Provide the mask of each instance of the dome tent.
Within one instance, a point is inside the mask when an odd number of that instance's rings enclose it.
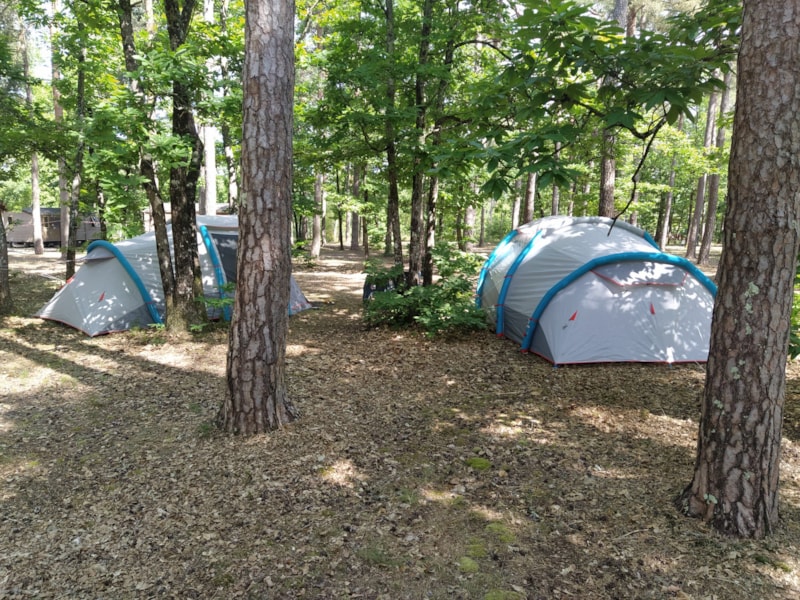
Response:
[[[166,307],[156,249],[155,234],[151,232],[114,244],[98,239],[89,245],[81,266],[74,275],[36,314],[41,318],[61,322],[93,336],[163,323]],[[198,254],[201,270],[203,290],[205,298],[221,298],[225,293],[224,284],[236,282],[238,235],[238,216],[201,216],[197,215]],[[292,276],[290,286],[289,315],[311,307]],[[207,310],[210,318],[229,317],[229,309],[220,309],[209,306]],[[168,234],[172,248],[172,228],[168,224]]]
[[[627,223],[603,217],[576,217],[554,216],[530,222],[509,233],[494,250],[483,266],[477,288],[477,302],[486,312],[488,321],[498,335],[518,342],[523,352],[533,352],[556,364],[615,362],[701,362],[707,359],[712,313],[716,287],[697,267],[685,259],[662,252],[646,232]]]

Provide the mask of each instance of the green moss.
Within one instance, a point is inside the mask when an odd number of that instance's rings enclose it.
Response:
[[[492,465],[490,461],[484,458],[480,457],[473,457],[466,460],[466,464],[470,467],[476,470],[480,471],[484,471],[490,469]]]
[[[484,596],[484,600],[522,600],[523,596],[517,592],[505,590],[491,590],[486,594]]]
[[[479,565],[474,559],[467,556],[464,556],[459,559],[458,564],[459,570],[463,573],[477,573],[480,569]]]
[[[506,543],[512,543],[516,540],[514,533],[507,527],[501,523],[494,522],[488,524],[485,529],[501,542]]]
[[[476,539],[471,541],[468,545],[466,549],[466,553],[468,557],[475,559],[485,558],[488,554],[488,552],[483,541]]]

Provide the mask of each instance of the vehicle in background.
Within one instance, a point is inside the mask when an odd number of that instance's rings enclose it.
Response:
[[[33,234],[33,222],[32,209],[28,208],[20,212],[2,212],[3,225],[5,226],[8,244],[13,247],[32,246],[34,241]],[[61,246],[60,209],[43,207],[40,211],[42,224],[42,236],[45,246]],[[89,216],[81,215],[76,234],[76,241],[80,245],[93,240],[102,238],[102,230],[100,220],[95,216]]]

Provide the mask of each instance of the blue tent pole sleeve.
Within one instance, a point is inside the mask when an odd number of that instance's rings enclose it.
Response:
[[[87,250],[87,254],[94,248],[98,247],[106,249],[113,254],[131,278],[140,294],[149,313],[154,323],[163,325],[163,321],[156,308],[154,300],[144,285],[140,277],[128,260],[119,250],[116,246],[104,240],[95,240],[88,245]]]
[[[543,231],[539,229],[531,238],[514,261],[506,273],[500,293],[497,302],[497,317],[496,332],[499,336],[504,334],[504,304],[512,279],[518,268],[533,246],[536,240]]]
[[[224,289],[225,279],[219,255],[209,233],[206,225],[200,225],[199,230],[200,234],[208,252],[213,266],[219,294],[221,299],[226,297]],[[230,307],[226,306],[223,309],[223,317],[225,321],[231,321]]]
[[[508,233],[489,256],[482,267],[476,289],[476,306],[480,308],[482,300],[482,293],[486,275],[497,256],[510,242],[517,234],[518,230],[515,229]]]

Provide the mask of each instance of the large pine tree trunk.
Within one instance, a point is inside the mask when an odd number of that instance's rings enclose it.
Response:
[[[285,380],[285,360],[291,264],[292,124],[294,75],[293,40],[294,3],[290,0],[275,0],[271,2],[248,2],[246,6],[244,84],[245,96],[243,120],[242,170],[244,202],[240,215],[237,289],[228,350],[227,377],[228,392],[219,413],[219,423],[226,431],[244,434],[260,433],[286,425],[298,416],[288,397]]]
[[[785,387],[785,372],[796,263],[800,241],[797,222],[800,217],[800,96],[796,92],[800,83],[800,0],[746,0],[738,65],[738,90],[729,172],[729,200],[725,221],[722,255],[693,481],[677,500],[681,510],[710,522],[715,529],[733,535],[759,538],[774,530],[778,522],[778,496],[781,429]]]

